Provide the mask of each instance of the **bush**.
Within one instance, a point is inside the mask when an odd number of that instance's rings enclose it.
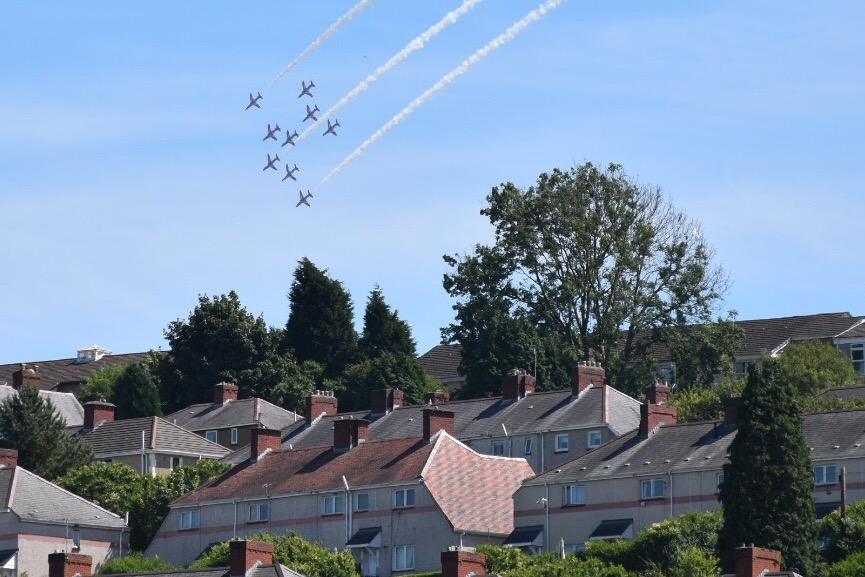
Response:
[[[722,515],[719,510],[701,513],[691,513],[665,520],[649,527],[641,533],[634,543],[633,554],[643,566],[639,568],[657,567],[666,572],[681,562],[687,550],[698,549],[712,555],[717,548],[718,533],[722,524]]]
[[[830,566],[826,572],[826,577],[865,577],[865,551],[861,551],[850,556],[845,559]]]
[[[553,555],[532,556],[530,562],[522,567],[507,572],[505,577],[630,577],[629,572],[619,565],[610,565],[598,559],[571,555],[567,555],[563,560]]]
[[[617,564],[622,566],[631,571],[636,571],[641,569],[644,565],[638,558],[636,554],[636,541],[628,539],[620,540],[605,540],[591,541],[586,544],[586,549],[584,553],[585,557],[595,558],[609,564]]]
[[[718,557],[712,553],[696,547],[683,549],[673,564],[665,571],[657,567],[653,567],[643,574],[643,577],[716,577],[720,574]]]
[[[821,538],[826,544],[823,554],[824,558],[830,562],[838,561],[857,552],[865,550],[865,500],[848,505],[846,520],[842,520],[840,510],[836,510],[829,514],[821,521],[819,532]]]
[[[724,415],[724,400],[731,397],[739,397],[744,387],[744,382],[741,378],[729,377],[724,377],[719,382],[704,388],[694,388],[678,390],[671,397],[670,404],[677,408],[677,417],[679,422],[690,422],[722,419]]]
[[[529,557],[522,550],[512,547],[506,547],[491,545],[481,545],[476,548],[477,552],[487,555],[487,572],[490,574],[501,574],[522,567],[528,563]]]
[[[99,570],[98,574],[120,574],[165,571],[173,569],[174,567],[159,557],[144,557],[141,552],[134,552],[122,558],[110,559],[104,562]]]

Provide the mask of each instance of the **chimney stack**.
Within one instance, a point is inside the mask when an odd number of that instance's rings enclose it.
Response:
[[[580,362],[578,366],[571,370],[571,390],[574,397],[578,396],[590,386],[595,387],[599,387],[604,385],[606,381],[605,371],[601,363],[590,360]]]
[[[360,419],[341,419],[334,421],[334,437],[333,446],[334,450],[340,452],[347,451],[356,446],[367,441],[369,421]]]
[[[450,401],[450,395],[448,391],[437,390],[433,392],[427,393],[425,399],[427,404],[432,405],[437,405],[446,403]]]
[[[38,364],[31,367],[24,363],[21,363],[19,369],[12,374],[12,384],[13,388],[18,389],[25,384],[31,385],[37,389],[40,388],[41,377],[38,372]]]
[[[646,403],[641,406],[641,415],[639,432],[640,436],[645,438],[654,433],[659,426],[666,426],[675,425],[677,421],[677,411],[675,407],[664,406]]]
[[[454,412],[442,410],[435,408],[426,408],[422,410],[423,416],[423,438],[425,443],[429,443],[430,439],[437,433],[442,430],[453,436],[454,434]]]
[[[234,541],[230,541],[230,567],[229,577],[244,577],[256,564],[267,565],[273,565],[273,544],[256,541],[238,540]]]
[[[11,468],[17,467],[18,455],[18,451],[14,449],[0,449],[0,469]]]
[[[264,428],[256,428],[251,430],[250,458],[257,461],[268,449],[272,452],[279,450],[281,446],[281,431]]]
[[[91,430],[95,429],[105,423],[113,422],[115,417],[115,404],[104,401],[91,401],[84,404],[84,429]]]
[[[502,384],[502,395],[505,400],[518,400],[526,396],[535,392],[536,384],[536,380],[534,376],[530,375],[525,371],[521,371],[517,369],[512,369],[503,377]]]
[[[467,577],[470,575],[480,576],[487,575],[487,556],[476,552],[474,548],[462,547],[455,547],[441,553],[441,577]]]
[[[337,414],[338,406],[337,400],[332,391],[322,390],[317,390],[307,397],[305,416],[307,427],[316,419],[323,415],[329,416],[333,416]]]
[[[741,397],[733,397],[725,399],[723,404],[724,408],[724,422],[727,424],[731,424],[735,425],[737,421],[738,410],[741,403]]]
[[[239,390],[238,386],[232,383],[222,382],[214,386],[214,391],[213,404],[222,405],[230,401],[236,401],[238,398],[238,394]]]
[[[57,552],[48,555],[48,577],[90,577],[92,570],[92,556],[72,553]]]
[[[780,571],[781,553],[778,551],[756,547],[752,544],[747,546],[743,545],[735,549],[735,577],[759,577],[765,573],[776,573]]]
[[[648,403],[656,405],[662,405],[666,404],[671,393],[671,389],[667,383],[658,378],[652,383],[646,387],[646,397]]]
[[[403,405],[404,395],[400,389],[390,388],[375,390],[371,392],[371,413],[375,415],[381,415],[386,414],[398,408]]]

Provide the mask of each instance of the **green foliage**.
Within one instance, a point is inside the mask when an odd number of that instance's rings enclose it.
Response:
[[[865,551],[859,551],[840,561],[830,566],[826,572],[825,577],[865,577]]]
[[[836,562],[859,551],[865,551],[865,500],[848,504],[846,520],[841,518],[840,510],[833,511],[821,521],[819,531],[820,537],[827,543],[822,555],[828,562]]]
[[[636,551],[636,541],[632,539],[621,539],[619,540],[606,540],[590,541],[586,543],[586,550],[584,554],[588,557],[598,559],[608,564],[617,564],[622,566],[631,571],[636,571],[643,568],[645,565],[639,558]]]
[[[265,533],[243,537],[247,539],[271,543],[274,547],[274,562],[282,564],[308,577],[358,577],[355,562],[351,554],[345,550],[337,552],[308,541],[293,533],[276,536]],[[190,566],[196,568],[227,566],[229,562],[229,542],[227,541],[215,546],[205,555]]]
[[[854,384],[855,375],[851,361],[847,356],[831,343],[818,341],[803,341],[792,343],[785,347],[780,357],[780,365],[785,379],[789,380],[796,390],[802,395],[812,395],[829,388],[843,387]]]
[[[486,566],[488,574],[504,574],[510,571],[524,566],[528,562],[529,556],[518,548],[493,545],[480,545],[476,547],[476,552],[487,555],[487,561]]]
[[[744,330],[735,323],[735,311],[727,318],[718,318],[716,322],[693,326],[680,326],[664,330],[664,338],[669,348],[676,371],[675,382],[680,389],[702,388],[712,385],[718,376],[731,377],[734,369],[734,354],[741,349],[744,337]]]
[[[707,387],[676,389],[670,399],[670,404],[676,408],[678,413],[678,422],[690,422],[722,419],[724,415],[724,400],[740,396],[744,386],[744,380],[731,376],[721,377],[718,382]]]
[[[367,358],[373,358],[384,354],[405,355],[416,357],[415,343],[412,338],[410,326],[399,318],[397,311],[391,310],[385,301],[381,289],[377,287],[369,295],[364,315],[364,325],[363,332],[358,342],[360,354]]]
[[[384,353],[379,356],[365,360],[348,367],[342,377],[345,389],[339,400],[341,410],[356,410],[369,407],[371,391],[388,387],[399,388],[405,393],[405,403],[418,404],[424,401],[425,393],[433,391],[439,386],[438,381],[426,374],[413,355]]]
[[[18,389],[18,394],[10,397],[0,404],[0,445],[5,448],[13,448],[18,450],[18,464],[28,470],[52,481],[67,471],[84,465],[92,461],[92,450],[76,435],[67,434],[65,419],[57,413],[49,401],[40,396],[36,388],[27,384]]]
[[[119,515],[123,515],[127,512],[132,511],[135,503],[141,500],[144,482],[144,478],[132,468],[124,464],[118,463],[102,463],[96,462],[70,471],[55,481],[58,485]]]
[[[718,558],[712,553],[698,547],[683,549],[667,570],[661,570],[655,566],[643,573],[643,577],[716,577],[720,575]]]
[[[151,416],[158,416],[162,415],[160,398],[158,388],[149,374],[141,365],[135,364],[126,367],[116,380],[114,386],[113,402],[116,406],[116,419],[124,419]]]
[[[787,567],[796,567],[805,575],[812,575],[817,567],[815,507],[812,492],[814,482],[809,452],[797,403],[796,390],[784,376],[778,361],[765,358],[750,368],[738,415],[738,431],[731,444],[729,462],[725,465],[720,497],[724,510],[724,523],[719,537],[718,551],[726,569],[732,568],[732,555],[735,547],[744,542],[781,551]]]
[[[645,382],[628,376],[633,367],[644,367],[651,345],[663,336],[659,329],[708,320],[727,282],[719,269],[712,267],[712,251],[695,231],[697,226],[668,202],[657,189],[636,185],[617,164],[602,170],[589,163],[540,175],[536,185],[523,190],[510,182],[492,189],[483,212],[495,229],[495,243],[475,246],[474,254],[444,257],[451,270],[444,278],[444,287],[455,300],[456,322],[444,330],[445,338],[461,343],[468,355],[464,360],[469,387],[482,390],[489,384],[472,382],[476,374],[471,365],[479,358],[489,364],[498,378],[509,368],[529,366],[533,345],[553,362],[593,358],[603,363],[613,384],[637,394]],[[545,377],[547,389],[568,384],[555,373]],[[507,326],[518,329],[514,334],[500,328],[487,337],[488,329]],[[477,321],[472,316],[489,308],[490,312]],[[490,338],[496,339],[483,345],[480,340]]]
[[[582,556],[568,555],[563,559],[556,555],[548,553],[530,556],[515,548],[486,545],[477,546],[477,551],[488,556],[487,568],[488,574],[499,574],[508,577],[630,577],[629,573],[622,567],[599,558]]]
[[[125,365],[114,365],[104,367],[87,377],[77,398],[83,403],[96,400],[104,400],[110,402],[114,402],[114,397],[115,383],[125,369]]]
[[[353,314],[351,298],[340,281],[332,279],[305,257],[299,262],[294,274],[294,279],[289,293],[290,311],[282,342],[283,351],[291,350],[299,361],[315,361],[324,367],[324,376],[330,378],[336,377],[357,358],[357,337],[353,324]]]
[[[114,558],[106,560],[100,567],[98,574],[106,575],[109,574],[124,574],[174,570],[172,565],[157,556],[153,557],[146,557],[140,552],[134,552],[121,558]]]
[[[716,511],[701,513],[691,513],[667,519],[648,527],[635,539],[633,548],[629,553],[639,562],[638,568],[656,568],[664,575],[680,565],[686,556],[692,560],[697,558],[692,550],[699,550],[706,554],[706,558],[712,556],[717,547],[718,533],[722,524],[722,514]],[[634,567],[625,561],[621,563],[630,568]]]

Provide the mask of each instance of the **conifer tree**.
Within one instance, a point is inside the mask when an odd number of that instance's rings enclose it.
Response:
[[[162,415],[159,391],[150,374],[140,365],[134,364],[126,367],[115,383],[113,401],[116,406],[117,418],[122,419],[150,416],[158,416]]]
[[[726,569],[732,569],[734,547],[747,543],[782,551],[785,568],[794,568],[804,575],[815,575],[817,560],[815,506],[812,494],[814,482],[809,453],[798,408],[795,389],[783,375],[777,360],[766,358],[750,368],[737,417],[737,433],[731,444],[729,463],[724,466],[724,480],[721,486],[720,499],[723,505],[724,521],[718,543],[719,553]]]
[[[412,338],[410,326],[399,318],[397,311],[392,310],[386,302],[380,288],[376,287],[369,295],[364,315],[364,326],[362,335],[359,341],[359,348],[362,355],[368,358],[376,357],[386,353],[416,356],[415,343]]]
[[[67,433],[65,419],[57,412],[49,401],[40,396],[37,389],[31,385],[26,384],[18,389],[18,393],[0,404],[0,443],[5,448],[18,449],[18,465],[49,480],[53,480],[62,475],[68,470],[82,466],[90,462],[92,458],[92,451],[79,437]]]
[[[305,257],[298,264],[289,294],[290,314],[283,337],[283,350],[293,350],[298,362],[314,361],[324,366],[324,377],[338,377],[347,365],[354,361],[357,353],[357,336],[353,324],[353,312],[351,299],[341,282],[331,278]]]

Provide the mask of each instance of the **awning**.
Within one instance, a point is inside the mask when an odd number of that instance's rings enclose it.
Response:
[[[542,542],[543,526],[526,526],[524,527],[518,527],[513,530],[504,542],[504,546],[518,547],[541,546]]]
[[[17,569],[16,564],[17,560],[16,555],[19,550],[15,549],[13,550],[6,550],[0,551],[0,569],[7,569],[12,570]]]
[[[589,537],[590,540],[595,540],[629,538],[633,537],[633,519],[619,519],[617,520],[605,520],[600,523]]]
[[[826,502],[822,503],[815,503],[816,515],[816,519],[822,519],[835,510],[841,508],[841,502]]]
[[[354,535],[350,538],[346,544],[346,548],[374,548],[381,547],[381,527],[370,527],[357,530]]]

